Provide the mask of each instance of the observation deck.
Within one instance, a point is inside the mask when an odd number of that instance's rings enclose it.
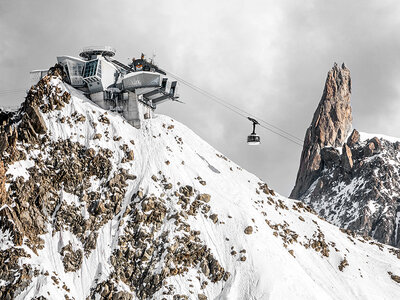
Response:
[[[89,46],[91,47],[87,47],[83,48],[79,56],[85,59],[90,59],[94,56],[96,56],[100,55],[110,57],[114,56],[116,52],[115,48],[113,48],[109,46]]]

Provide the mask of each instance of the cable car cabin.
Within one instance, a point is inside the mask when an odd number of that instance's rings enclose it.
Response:
[[[177,81],[169,81],[164,71],[154,64],[153,60],[147,60],[142,53],[141,59],[132,59],[131,64],[124,64],[114,59],[113,60],[116,50],[108,46],[95,46],[84,48],[79,55],[80,58],[69,56],[61,56],[57,57],[57,61],[63,68],[67,76],[67,83],[80,90],[91,100],[99,106],[105,109],[118,112],[131,124],[140,129],[141,120],[147,118],[151,118],[153,112],[157,105],[169,100],[175,101],[179,98],[176,92],[177,86]],[[34,85],[47,73],[42,71],[31,71],[31,79]]]
[[[247,144],[250,145],[259,145],[260,143],[260,136],[256,134],[255,129],[257,124],[258,125],[259,125],[258,121],[250,117],[247,118],[253,123],[253,130],[251,134],[247,137]]]
[[[251,133],[247,138],[247,144],[250,145],[259,145],[260,143],[260,136],[256,134]]]

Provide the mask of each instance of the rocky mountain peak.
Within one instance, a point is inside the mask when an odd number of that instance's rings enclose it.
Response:
[[[332,69],[328,72],[323,93],[319,104],[314,114],[311,124],[307,130],[304,141],[300,164],[295,186],[290,196],[292,198],[299,198],[305,192],[306,192],[315,179],[318,177],[322,167],[321,160],[321,149],[325,147],[341,147],[344,143],[347,136],[351,129],[352,123],[352,117],[350,101],[351,89],[351,82],[350,71],[344,64],[340,67],[335,63]]]
[[[355,129],[350,133],[352,117],[350,103],[351,83],[349,70],[343,65],[340,69],[336,64],[328,74],[322,98],[314,115],[311,125],[307,130],[299,169],[295,186],[290,197],[298,199],[311,206],[319,215],[335,225],[373,238],[379,241],[400,248],[400,205],[398,196],[400,192],[400,139],[381,135],[375,135],[359,132]]]

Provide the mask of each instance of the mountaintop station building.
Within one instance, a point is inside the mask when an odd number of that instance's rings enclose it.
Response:
[[[138,128],[141,126],[141,120],[152,117],[153,112],[157,105],[169,100],[176,100],[178,97],[176,93],[177,81],[169,81],[164,71],[159,68],[151,61],[147,61],[142,53],[141,59],[132,59],[132,63],[126,65],[112,58],[115,54],[115,49],[108,46],[96,47],[85,47],[80,54],[80,58],[69,56],[61,56],[57,57],[57,61],[63,68],[67,75],[69,84],[85,93],[85,95],[102,108],[120,113],[129,123]],[[37,70],[31,72],[31,80],[34,84],[47,73],[46,70]]]

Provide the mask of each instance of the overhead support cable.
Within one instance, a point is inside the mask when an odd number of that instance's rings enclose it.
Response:
[[[170,76],[176,79],[181,83],[196,91],[227,109],[240,116],[247,119],[249,116],[257,119],[260,123],[260,127],[273,133],[299,146],[303,146],[301,139],[290,133],[282,129],[277,126],[272,124],[253,114],[248,112],[241,108],[219,97],[214,95],[203,89],[187,81],[181,77],[173,73],[166,71]],[[8,89],[4,90],[0,90],[0,96],[5,96],[11,94],[25,93],[27,91],[24,89]]]
[[[303,147],[302,140],[286,131],[258,117],[246,111],[241,108],[230,103],[219,97],[214,95],[199,87],[187,81],[179,76],[172,73],[168,71],[166,71],[170,76],[175,78],[181,83],[185,85],[203,95],[215,102],[237,114],[242,117],[247,119],[249,115],[250,116],[265,124],[258,124],[263,128],[301,147]]]

